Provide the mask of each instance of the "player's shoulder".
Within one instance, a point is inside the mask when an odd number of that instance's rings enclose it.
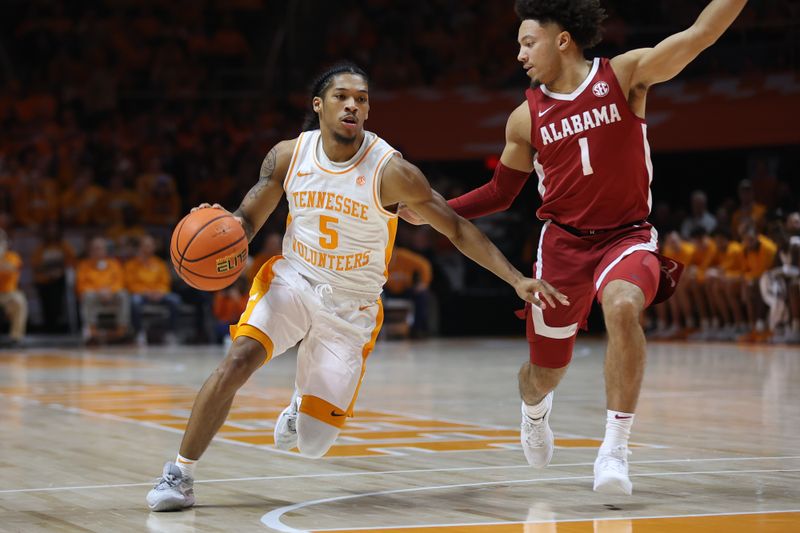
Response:
[[[531,121],[531,114],[528,101],[526,100],[516,107],[509,116],[506,125],[506,135],[507,139],[512,139],[516,138],[526,140],[530,139]]]
[[[609,60],[609,64],[613,71],[619,83],[624,87],[629,87],[633,78],[637,67],[642,58],[647,52],[653,48],[638,48],[622,53],[615,56]]]

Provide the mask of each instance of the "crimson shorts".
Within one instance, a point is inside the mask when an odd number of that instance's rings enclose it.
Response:
[[[530,347],[530,361],[541,367],[558,368],[566,366],[571,358],[575,337],[579,328],[585,329],[594,296],[602,304],[602,291],[610,281],[620,279],[638,286],[644,294],[647,306],[655,301],[666,268],[662,267],[663,260],[657,253],[657,231],[648,223],[586,236],[577,236],[549,221],[542,228],[533,277],[545,280],[568,297],[571,305],[544,309],[528,304],[525,310],[526,332]]]

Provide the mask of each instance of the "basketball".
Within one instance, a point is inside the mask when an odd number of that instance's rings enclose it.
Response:
[[[217,208],[203,208],[190,213],[179,222],[172,234],[170,252],[173,265],[179,276],[191,286],[199,290],[214,291],[222,289],[232,284],[239,276],[246,265],[248,254],[248,243],[244,230],[239,222],[228,212]]]

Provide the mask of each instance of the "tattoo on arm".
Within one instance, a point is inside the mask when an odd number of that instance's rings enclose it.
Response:
[[[248,241],[252,240],[254,233],[253,223],[243,214],[243,207],[247,204],[251,202],[257,201],[258,197],[271,182],[276,165],[277,155],[277,149],[273,147],[263,160],[260,171],[258,182],[251,188],[234,215],[242,218],[243,224]]]

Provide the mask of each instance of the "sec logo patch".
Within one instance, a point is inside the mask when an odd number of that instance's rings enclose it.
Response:
[[[602,97],[606,96],[609,92],[609,85],[604,81],[599,81],[593,85],[592,91],[594,95],[598,97]]]

